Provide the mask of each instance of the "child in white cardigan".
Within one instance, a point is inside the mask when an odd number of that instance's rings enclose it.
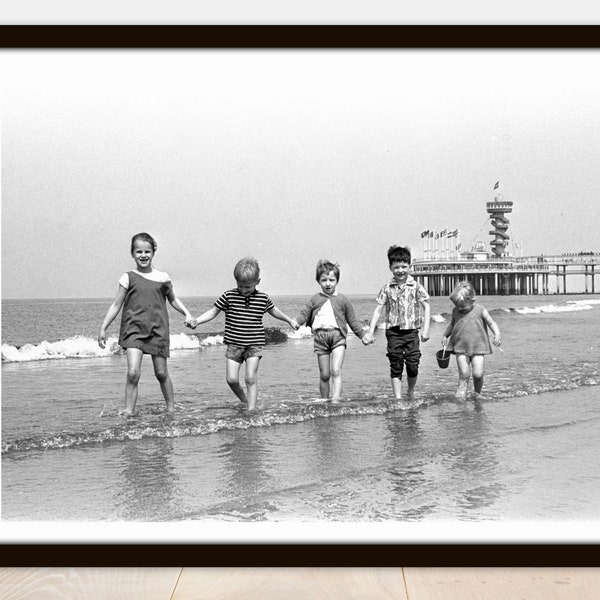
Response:
[[[340,401],[342,385],[342,369],[346,348],[346,340],[349,326],[356,335],[367,345],[365,338],[367,331],[366,327],[359,321],[349,300],[337,291],[340,275],[340,270],[338,265],[327,260],[320,260],[317,265],[316,272],[316,280],[321,287],[321,291],[310,298],[296,320],[299,326],[305,324],[311,327],[314,338],[314,350],[317,355],[320,377],[319,385],[321,397],[325,399],[329,398],[331,393],[331,402],[336,404]]]

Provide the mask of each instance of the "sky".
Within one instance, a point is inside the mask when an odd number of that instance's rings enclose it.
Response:
[[[214,296],[234,286],[233,265],[244,256],[256,256],[262,268],[260,288],[273,295],[309,294],[318,290],[313,276],[318,259],[327,258],[341,264],[340,292],[373,295],[390,276],[385,255],[390,244],[409,245],[415,258],[423,257],[422,231],[460,228],[463,249],[478,241],[491,242],[486,204],[494,199],[494,184],[499,181],[501,199],[514,202],[508,232],[524,256],[600,250],[597,227],[600,211],[600,52],[596,50],[396,50],[195,50],[1,51],[2,298],[112,298],[120,275],[135,266],[130,255],[130,237],[146,230],[159,242],[154,267],[170,273],[177,296]]]

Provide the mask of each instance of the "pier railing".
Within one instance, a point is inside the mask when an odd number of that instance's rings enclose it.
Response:
[[[430,257],[414,260],[412,267],[414,276],[427,287],[431,295],[447,295],[460,280],[467,279],[473,281],[479,294],[550,294],[550,277],[555,277],[556,293],[567,293],[567,277],[575,275],[584,276],[585,293],[595,293],[595,276],[600,273],[600,253],[582,252],[577,254],[541,255],[522,257],[497,257],[491,256],[484,259],[457,257]]]
[[[413,265],[451,264],[458,265],[463,264],[471,266],[480,266],[493,264],[494,268],[502,268],[503,265],[510,269],[514,268],[518,265],[527,266],[534,266],[539,269],[544,265],[549,266],[577,264],[575,265],[600,265],[600,253],[593,253],[589,253],[550,255],[540,255],[524,257],[501,257],[491,256],[483,260],[469,259],[454,255],[446,257],[444,256],[419,258],[414,260]]]

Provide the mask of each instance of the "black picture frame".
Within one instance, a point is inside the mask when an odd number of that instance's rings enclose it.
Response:
[[[486,49],[597,49],[600,45],[600,26],[592,25],[0,25],[0,49],[192,49],[196,48],[301,49],[331,48],[342,49],[379,48]],[[524,543],[520,544],[472,543],[402,543],[292,544],[257,543],[175,544],[133,543],[107,544],[5,543],[0,539],[0,566],[24,567],[35,566],[62,567],[174,567],[191,566],[214,567],[384,567],[428,566],[449,567],[598,567],[598,543]]]

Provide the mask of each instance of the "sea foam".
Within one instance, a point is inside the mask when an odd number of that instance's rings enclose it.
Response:
[[[1,354],[2,362],[9,363],[64,359],[105,357],[122,353],[123,349],[119,346],[117,337],[108,338],[104,349],[100,348],[96,339],[82,336],[76,336],[53,342],[43,341],[37,344],[28,344],[18,347],[6,343],[1,345]],[[170,343],[171,350],[180,350],[197,349],[203,347],[223,345],[223,335],[210,335],[205,338],[195,335],[182,334],[171,334]]]

